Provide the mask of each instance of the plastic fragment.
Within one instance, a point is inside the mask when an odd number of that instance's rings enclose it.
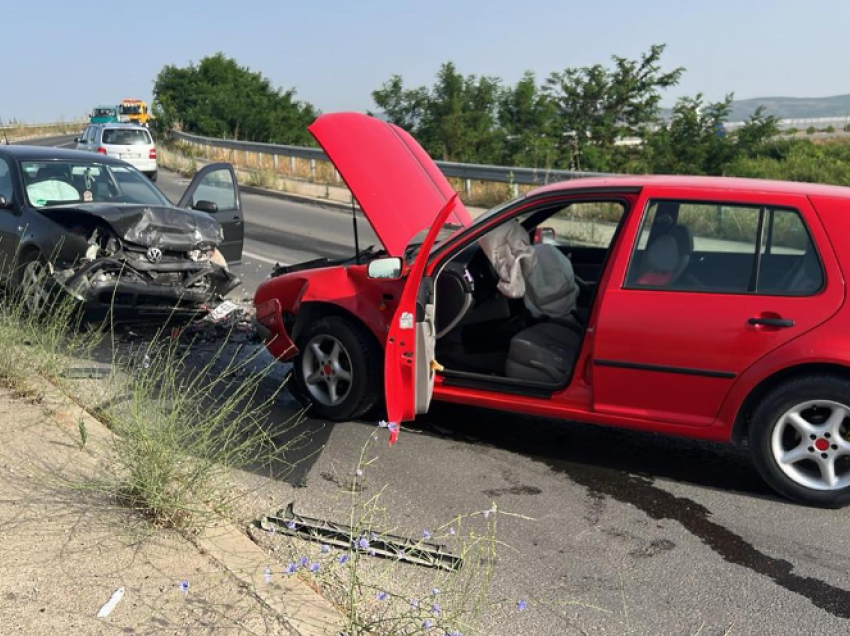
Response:
[[[109,600],[101,607],[97,614],[98,619],[108,617],[124,597],[125,591],[125,587],[120,587],[111,596]]]

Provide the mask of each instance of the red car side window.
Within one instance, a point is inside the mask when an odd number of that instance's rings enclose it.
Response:
[[[714,293],[788,295],[806,295],[816,293],[823,285],[823,274],[818,255],[802,217],[796,210],[770,208],[765,206],[707,202],[651,201],[645,211],[625,282],[628,288]]]

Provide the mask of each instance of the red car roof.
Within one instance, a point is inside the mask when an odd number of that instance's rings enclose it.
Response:
[[[663,175],[618,175],[614,176],[582,178],[555,183],[540,187],[528,193],[529,196],[580,188],[637,187],[648,187],[692,188],[703,190],[714,190],[760,192],[780,194],[793,194],[807,196],[817,195],[850,198],[850,188],[846,187],[808,183],[745,178]]]

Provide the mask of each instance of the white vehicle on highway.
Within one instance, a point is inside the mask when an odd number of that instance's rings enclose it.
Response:
[[[146,127],[134,124],[108,123],[106,124],[92,124],[87,127],[81,137],[77,139],[77,149],[87,151],[94,152],[118,158],[128,163],[145,174],[154,182],[157,178],[157,150],[150,132]]]

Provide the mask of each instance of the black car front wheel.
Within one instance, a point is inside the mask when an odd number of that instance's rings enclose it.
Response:
[[[49,281],[49,267],[46,261],[39,252],[33,250],[25,253],[18,261],[14,276],[14,292],[23,304],[24,308],[30,313],[36,315],[42,313],[50,302]]]
[[[302,403],[309,404],[311,414],[332,420],[341,421],[358,418],[377,404],[383,392],[382,355],[373,337],[363,326],[352,320],[341,316],[326,316],[312,322],[304,328],[299,335],[297,344],[299,352],[293,362],[295,385],[293,393]]]

